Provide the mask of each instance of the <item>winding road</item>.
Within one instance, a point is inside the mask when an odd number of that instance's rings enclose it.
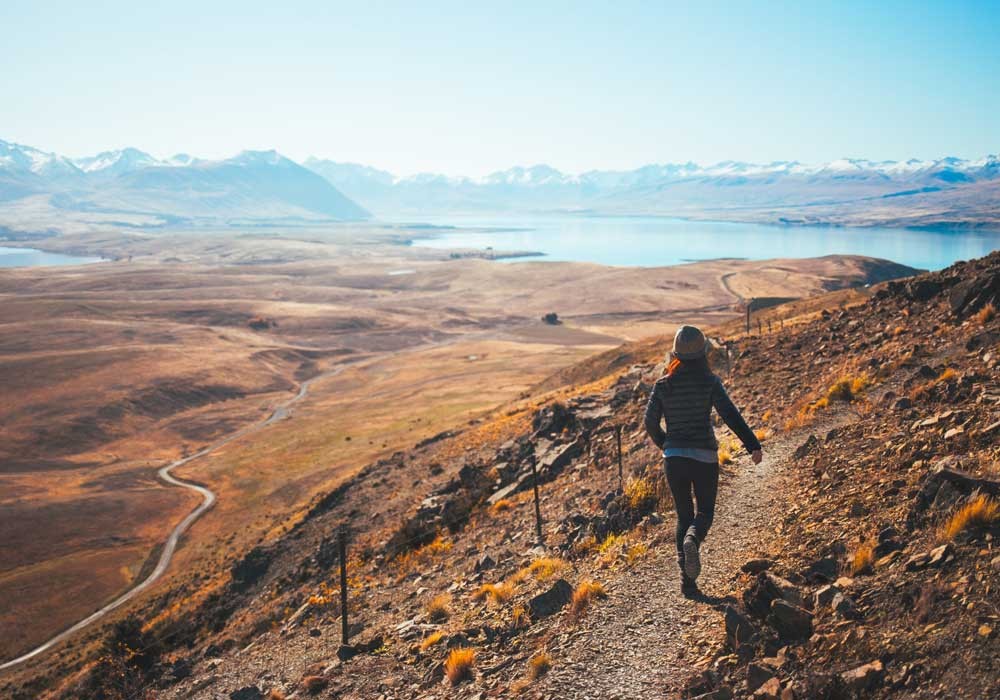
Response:
[[[344,370],[345,364],[302,382],[296,395],[276,407],[269,417],[262,421],[245,427],[187,457],[175,461],[159,469],[156,475],[167,485],[180,487],[197,492],[202,498],[202,502],[173,528],[164,545],[156,566],[146,578],[91,614],[32,650],[18,657],[0,664],[0,671],[14,667],[42,654],[136,597],[155,583],[165,573],[171,562],[181,537],[216,501],[216,494],[208,488],[173,476],[173,470],[207,455],[245,436],[289,417],[291,406],[305,398],[311,385],[316,381],[337,375]]]

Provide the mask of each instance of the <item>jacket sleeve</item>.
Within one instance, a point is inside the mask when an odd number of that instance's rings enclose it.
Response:
[[[666,436],[664,431],[661,426],[661,422],[663,418],[662,404],[658,395],[662,390],[661,384],[655,384],[650,393],[646,408],[644,419],[644,424],[646,432],[658,448],[662,449]]]
[[[749,452],[760,450],[762,446],[754,433],[747,424],[739,411],[731,400],[721,380],[716,377],[716,385],[712,395],[715,409],[726,424],[737,436]]]

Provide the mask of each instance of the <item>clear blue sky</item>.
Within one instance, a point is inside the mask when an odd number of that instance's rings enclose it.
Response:
[[[275,148],[298,160],[310,155],[372,164],[401,174],[428,171],[477,175],[516,164],[546,163],[571,172],[595,168],[628,168],[651,162],[742,160],[818,162],[847,156],[880,159],[975,157],[1000,151],[1000,2],[577,2],[265,2],[60,2],[4,0],[0,4],[0,137],[75,156],[133,144],[160,157],[183,151],[205,157],[224,157],[246,148]]]

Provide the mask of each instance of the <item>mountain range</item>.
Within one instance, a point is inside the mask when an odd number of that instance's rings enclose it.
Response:
[[[729,161],[706,166],[693,163],[653,164],[630,170],[595,170],[571,175],[545,164],[512,168],[476,178],[427,173],[403,177],[365,165],[313,158],[298,164],[274,151],[247,151],[226,160],[205,160],[184,153],[162,160],[132,147],[75,159],[0,140],[0,213],[5,203],[46,196],[50,205],[65,211],[131,212],[194,219],[237,221],[263,219],[359,220],[373,215],[385,218],[455,213],[576,212],[623,215],[647,214],[792,223],[923,225],[949,224],[1000,225],[1000,157],[993,155],[974,160],[950,157],[934,160],[879,161],[844,159],[816,165],[784,160],[765,164]]]
[[[91,157],[72,159],[27,146],[0,141],[0,205],[30,198],[47,198],[48,205],[66,211],[90,211],[156,214],[182,219],[240,220],[253,219],[311,219],[355,220],[369,218],[369,212],[343,194],[325,179],[274,151],[245,151],[232,158],[221,160],[202,160],[182,153],[163,161],[134,148],[103,152]]]

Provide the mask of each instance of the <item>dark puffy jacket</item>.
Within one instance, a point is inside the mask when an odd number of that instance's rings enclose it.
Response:
[[[660,450],[667,447],[717,449],[718,445],[711,422],[711,408],[715,408],[719,415],[750,452],[761,449],[759,441],[729,397],[720,379],[714,374],[680,368],[672,377],[665,377],[656,382],[649,398],[644,419],[646,431]],[[666,432],[661,427],[661,419],[666,421]]]

